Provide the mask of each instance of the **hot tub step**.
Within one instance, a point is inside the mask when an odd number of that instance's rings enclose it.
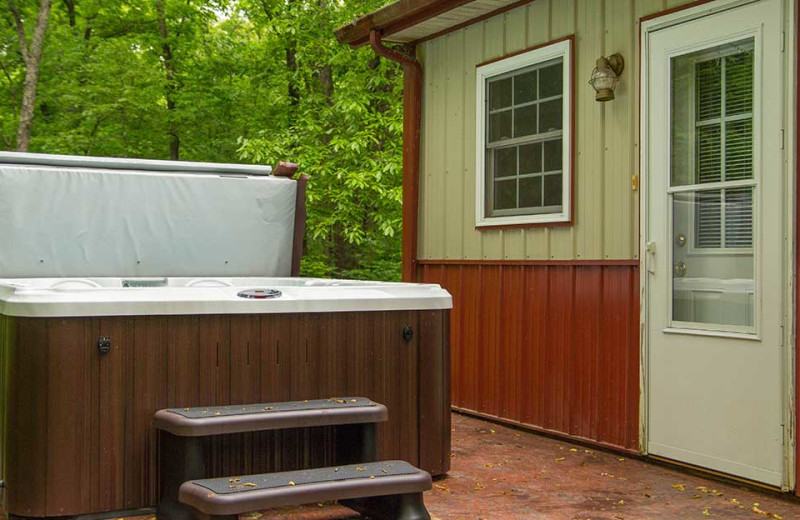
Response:
[[[195,518],[208,519],[234,518],[239,514],[281,507],[338,500],[344,504],[372,518],[390,520],[426,520],[431,518],[423,503],[422,493],[432,487],[430,474],[402,461],[386,461],[297,471],[224,478],[197,480],[186,482],[180,486],[179,501],[191,507]]]
[[[293,428],[382,422],[388,420],[388,412],[385,406],[362,397],[344,397],[338,398],[274,403],[167,409],[156,412],[153,425],[157,428],[177,436],[192,437]]]
[[[342,466],[358,463],[369,463],[377,460],[376,425],[388,419],[388,412],[385,406],[362,397],[344,397],[331,399],[210,407],[162,409],[154,415],[154,426],[160,431],[160,469],[161,497],[158,509],[158,517],[182,520],[192,517],[178,501],[178,491],[183,482],[207,478],[203,438],[217,435],[296,428],[335,426],[335,463]]]

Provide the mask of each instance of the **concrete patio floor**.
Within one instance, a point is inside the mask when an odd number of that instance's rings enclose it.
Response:
[[[433,517],[442,520],[478,519],[493,520],[632,520],[661,519],[800,519],[800,501],[773,493],[758,491],[603,451],[497,425],[457,414],[453,414],[453,453],[452,468],[448,476],[434,482],[434,489],[426,494],[426,503]],[[347,509],[333,505],[319,505],[297,510],[248,515],[243,518],[266,520],[284,518],[311,520],[341,520],[359,518]]]

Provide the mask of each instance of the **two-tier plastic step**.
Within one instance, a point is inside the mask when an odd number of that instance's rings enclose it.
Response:
[[[385,406],[362,397],[342,397],[319,400],[207,407],[179,408],[160,410],[154,415],[154,426],[161,431],[160,442],[161,499],[158,508],[158,518],[166,520],[184,520],[233,515],[275,507],[339,499],[347,505],[378,519],[417,520],[430,518],[422,502],[422,492],[431,488],[430,475],[404,462],[394,461],[377,463],[376,424],[388,420],[388,412]],[[215,435],[336,425],[336,467],[285,473],[207,479],[203,438]],[[211,491],[208,486],[217,486],[221,482],[226,485],[228,492]],[[377,473],[367,471],[378,463]],[[337,480],[324,475],[341,476]],[[285,481],[285,485],[268,485]]]

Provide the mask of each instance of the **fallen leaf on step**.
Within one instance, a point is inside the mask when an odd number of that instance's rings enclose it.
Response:
[[[685,489],[685,485],[681,484],[675,484],[671,485],[671,487],[679,491],[684,491]]]

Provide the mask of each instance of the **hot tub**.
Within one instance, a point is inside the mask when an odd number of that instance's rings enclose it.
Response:
[[[12,255],[0,256],[0,359],[3,396],[2,433],[5,510],[10,514],[29,517],[69,516],[133,510],[155,506],[158,500],[157,438],[150,422],[156,409],[297,400],[361,394],[388,406],[390,420],[378,427],[381,458],[406,460],[436,475],[448,471],[450,463],[449,388],[449,294],[437,285],[312,279],[289,276],[296,258],[296,191],[280,179],[266,178],[233,186],[238,206],[230,211],[239,218],[250,214],[254,221],[241,224],[247,233],[232,232],[217,222],[198,225],[203,216],[178,188],[171,211],[161,208],[143,218],[118,187],[125,163],[115,164],[110,180],[77,163],[43,164],[38,181],[61,183],[60,195],[78,208],[103,193],[121,205],[117,214],[107,214],[98,231],[83,209],[74,216],[49,210],[68,203],[30,205],[47,187],[32,188],[17,204],[3,187],[25,191],[27,179],[19,174],[32,163],[4,167],[0,154],[0,238],[4,252],[18,244]],[[330,429],[232,435],[208,440],[208,465],[213,477],[330,464],[335,447]],[[26,235],[11,227],[37,209],[58,220],[58,237],[44,227],[47,219],[36,214]],[[151,188],[173,189],[171,173],[148,171]],[[219,197],[206,172],[198,174],[209,186],[193,192],[195,196]],[[237,239],[223,234],[240,234],[237,252],[217,250],[220,243]],[[291,207],[273,200],[272,181]],[[231,201],[218,198],[212,205],[218,211]],[[265,233],[267,240],[247,236],[255,230]],[[237,182],[217,175],[218,185]],[[103,200],[103,211],[116,206]]]

